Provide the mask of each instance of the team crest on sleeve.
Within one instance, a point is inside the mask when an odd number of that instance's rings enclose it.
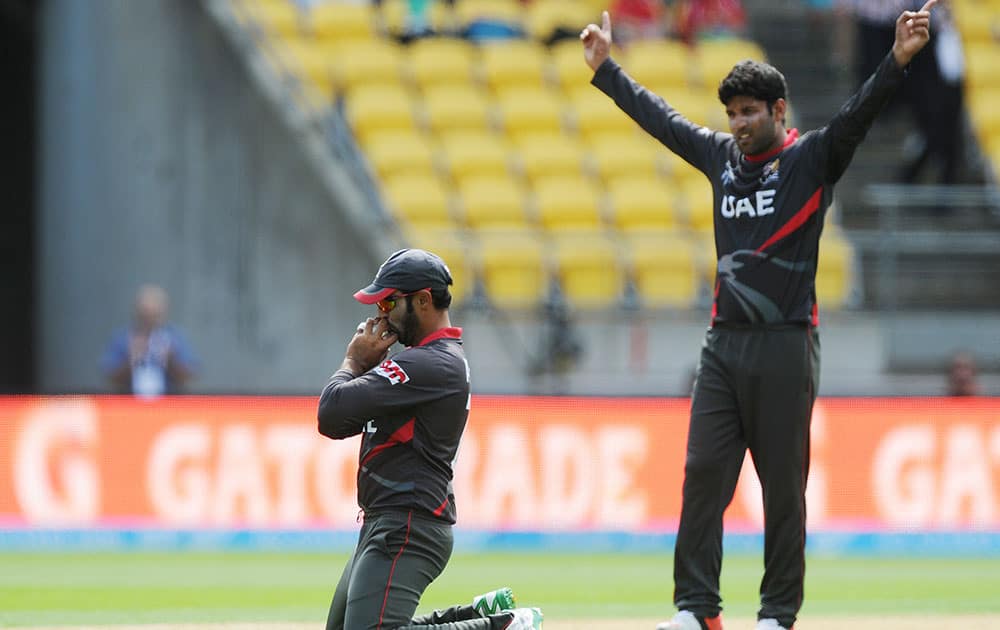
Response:
[[[387,379],[392,385],[409,382],[409,377],[399,364],[391,359],[387,359],[377,366],[373,371],[377,374]]]

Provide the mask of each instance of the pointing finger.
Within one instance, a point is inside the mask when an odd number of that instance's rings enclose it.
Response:
[[[927,1],[920,10],[920,12],[928,12],[937,4],[938,0],[927,0]]]
[[[602,12],[602,31],[606,33],[610,33],[611,27],[611,22],[609,12],[606,10]],[[936,2],[936,0],[929,0],[929,2]]]

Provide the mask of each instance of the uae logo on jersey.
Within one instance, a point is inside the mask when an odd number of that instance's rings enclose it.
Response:
[[[777,182],[779,178],[779,173],[780,159],[776,159],[763,167],[761,178],[761,183],[766,184],[772,182]]]
[[[394,360],[388,359],[372,370],[377,374],[387,379],[393,385],[404,383],[408,381],[409,377],[403,369]]]

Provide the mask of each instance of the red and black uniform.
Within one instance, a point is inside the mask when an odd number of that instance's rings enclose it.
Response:
[[[610,58],[599,67],[592,81],[649,133],[708,177],[714,196],[714,229],[718,263],[711,323],[701,353],[693,398],[685,470],[682,513],[675,552],[675,605],[698,616],[713,617],[720,612],[719,579],[722,551],[722,516],[733,495],[745,453],[749,448],[764,491],[765,533],[765,567],[758,618],[774,618],[790,629],[801,605],[804,574],[805,488],[809,462],[809,425],[818,382],[819,349],[815,277],[823,220],[837,183],[875,118],[905,75],[891,55],[825,127],[800,135],[792,128],[783,147],[764,155],[742,155],[732,135],[692,124],[662,99],[637,84]]]
[[[469,369],[462,347],[461,328],[446,328],[433,333],[416,346],[403,350],[357,378],[346,369],[335,372],[321,394],[318,413],[319,432],[335,440],[362,434],[357,482],[359,504],[365,514],[358,544],[345,569],[333,597],[326,627],[330,630],[356,630],[433,627],[437,629],[488,630],[509,621],[509,615],[499,619],[483,618],[466,605],[417,619],[412,618],[426,587],[442,572],[451,556],[456,509],[452,483],[454,462],[467,420],[470,400]]]

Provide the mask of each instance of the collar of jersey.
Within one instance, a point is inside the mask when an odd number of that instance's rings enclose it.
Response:
[[[418,348],[438,339],[445,338],[452,338],[457,339],[461,338],[462,333],[462,329],[458,327],[446,327],[437,330],[427,336],[417,344]]]
[[[758,162],[767,160],[775,156],[792,144],[799,138],[799,133],[796,127],[787,131],[785,140],[782,146],[765,153],[749,155],[745,155],[747,160],[753,162]]]

